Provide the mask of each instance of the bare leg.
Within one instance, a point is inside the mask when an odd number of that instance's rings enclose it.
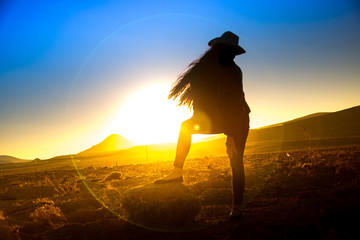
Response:
[[[192,126],[194,125],[191,120],[187,120],[182,123],[178,140],[177,144],[175,160],[174,165],[176,167],[182,169],[186,158],[189,152],[191,144],[192,139],[192,135],[194,131]]]
[[[243,200],[243,197],[245,182],[244,168],[243,159],[244,150],[246,138],[242,138],[242,139],[235,140],[236,148],[236,153],[232,156],[230,158],[231,165],[233,178],[232,182],[233,186],[233,204],[236,205],[241,205]]]
[[[250,119],[246,115],[243,120],[243,125],[237,134],[236,132],[233,137],[229,137],[226,143],[227,147],[227,151],[229,156],[232,170],[233,180],[232,182],[233,186],[233,208],[232,212],[230,216],[231,219],[235,219],[242,216],[241,209],[241,205],[243,201],[244,190],[245,184],[245,177],[243,159],[244,152],[246,140],[248,135],[249,127],[248,123]]]
[[[185,161],[190,149],[192,137],[192,134],[198,133],[201,134],[215,134],[224,132],[222,129],[210,129],[210,122],[204,114],[200,117],[194,118],[194,117],[187,120],[182,123],[178,140],[177,144],[176,153],[174,164],[174,168],[171,174],[159,180],[155,181],[155,183],[165,183],[173,180],[176,181],[182,181],[182,172]]]
[[[179,179],[182,178],[182,172],[185,160],[189,152],[191,144],[192,136],[192,135],[195,131],[194,126],[195,125],[191,118],[188,120],[183,122],[181,126],[181,127],[177,144],[175,160],[174,164],[174,168],[171,174],[168,175],[161,179],[167,181],[175,179],[181,180]],[[156,183],[162,183],[165,181],[156,181]]]

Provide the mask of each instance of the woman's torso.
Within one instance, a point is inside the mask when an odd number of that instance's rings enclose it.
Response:
[[[226,67],[220,66],[215,69],[211,69],[207,75],[208,76],[202,76],[201,84],[192,86],[197,90],[195,96],[193,103],[194,117],[202,116],[200,117],[202,118],[206,117],[211,123],[212,129],[218,130],[223,128],[223,132],[230,131],[237,126],[240,122],[242,114],[248,114],[250,110],[245,100],[242,83],[242,73],[240,68],[234,63],[233,65]]]

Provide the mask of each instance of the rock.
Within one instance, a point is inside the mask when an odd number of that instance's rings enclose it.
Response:
[[[114,172],[110,173],[108,176],[107,175],[103,181],[119,180],[121,179],[122,175],[120,172]]]
[[[121,202],[123,209],[129,220],[135,223],[149,227],[176,227],[188,224],[193,221],[194,217],[198,215],[201,209],[200,200],[194,196],[192,192],[185,186],[179,183],[171,183],[167,184],[149,184],[144,186],[131,189],[125,192],[122,197]]]

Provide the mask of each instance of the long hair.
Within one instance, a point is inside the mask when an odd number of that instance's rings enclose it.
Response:
[[[187,70],[179,76],[173,85],[168,96],[168,99],[178,100],[178,106],[184,106],[190,108],[192,108],[194,100],[200,97],[204,91],[206,91],[207,87],[211,81],[211,78],[215,78],[216,74],[213,74],[216,69],[216,65],[219,64],[219,49],[215,44],[215,46],[206,51],[202,56],[194,61],[189,65]]]

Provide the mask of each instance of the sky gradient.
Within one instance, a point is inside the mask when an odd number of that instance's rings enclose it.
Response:
[[[245,95],[251,109],[251,128],[282,122],[316,112],[335,111],[359,105],[360,101],[360,4],[355,0],[235,1],[49,1],[22,1],[12,0],[0,2],[0,155],[10,155],[21,158],[32,159],[38,157],[43,158],[79,152],[103,140],[114,131],[114,122],[126,101],[140,90],[155,84],[172,84],[187,65],[208,49],[207,42],[229,30],[240,36],[240,45],[248,52],[237,57],[235,62],[242,68]]]

